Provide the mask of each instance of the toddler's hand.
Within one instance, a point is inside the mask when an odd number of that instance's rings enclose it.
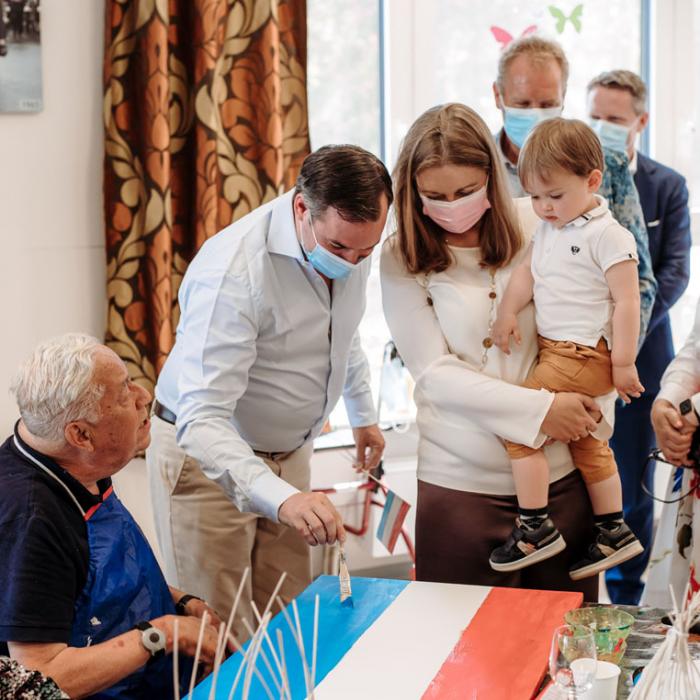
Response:
[[[638,376],[637,370],[634,364],[619,366],[613,365],[612,376],[614,385],[620,397],[627,404],[631,403],[631,397],[638,398],[644,390]]]
[[[511,334],[513,336],[517,345],[521,345],[521,337],[516,314],[499,314],[493,328],[492,337],[494,344],[498,346],[501,351],[508,355],[510,354],[509,342]]]

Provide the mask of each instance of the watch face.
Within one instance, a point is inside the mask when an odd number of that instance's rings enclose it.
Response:
[[[681,415],[685,415],[691,412],[692,408],[692,403],[689,398],[679,404],[679,407]]]

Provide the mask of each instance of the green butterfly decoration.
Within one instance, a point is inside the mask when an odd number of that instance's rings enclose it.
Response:
[[[566,16],[562,10],[555,6],[551,5],[548,8],[551,14],[556,20],[556,29],[559,34],[562,34],[568,20],[572,25],[578,34],[579,32],[580,34],[582,25],[581,21],[581,17],[583,10],[583,4],[578,4],[574,9],[569,17]]]

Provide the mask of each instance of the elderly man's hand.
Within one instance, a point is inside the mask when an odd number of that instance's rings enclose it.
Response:
[[[185,615],[201,619],[207,612],[209,623],[218,629],[219,625],[223,623],[219,615],[204,601],[197,598],[191,598],[184,607]]]
[[[356,471],[368,471],[377,467],[381,459],[385,446],[385,440],[381,431],[377,424],[353,429],[353,434],[356,446],[356,459],[354,465]]]
[[[657,438],[658,445],[667,460],[677,466],[682,466],[687,463],[689,450],[695,428],[690,422],[684,420],[674,406],[668,400],[658,399],[653,404],[651,415],[652,424]]]
[[[284,524],[295,529],[306,541],[309,545],[314,546],[318,544],[333,544],[338,540],[344,543],[346,535],[341,516],[325,494],[317,493],[297,493],[283,502],[278,511],[278,519]]]
[[[176,619],[178,622],[178,652],[194,658],[201,627],[201,620],[194,616],[187,616],[167,615],[152,621],[153,626],[160,628],[165,632],[167,641],[166,651],[172,651],[174,643],[174,625]],[[218,641],[218,626],[211,625],[208,618],[203,630],[199,660],[202,665],[204,674],[208,674],[213,668]]]

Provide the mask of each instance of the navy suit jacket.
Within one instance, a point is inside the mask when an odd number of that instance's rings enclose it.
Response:
[[[641,381],[645,388],[644,396],[653,397],[658,393],[661,376],[674,355],[670,321],[668,311],[684,292],[688,284],[690,269],[690,250],[691,242],[688,194],[685,179],[674,170],[638,153],[637,158],[637,171],[633,178],[638,191],[646,223],[653,271],[658,283],[657,294],[646,338],[637,358],[637,366]]]

